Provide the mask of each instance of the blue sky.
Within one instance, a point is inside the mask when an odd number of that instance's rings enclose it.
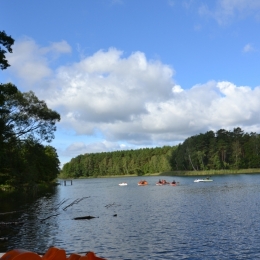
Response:
[[[260,0],[126,0],[64,1],[14,0],[1,2],[0,28],[15,39],[13,53],[8,55],[11,67],[0,73],[0,83],[12,82],[23,92],[31,90],[41,99],[45,100],[49,107],[61,114],[61,121],[57,125],[56,139],[50,144],[57,149],[62,165],[79,154],[170,145],[174,145],[193,135],[223,128],[229,131],[238,126],[247,132],[260,132]]]

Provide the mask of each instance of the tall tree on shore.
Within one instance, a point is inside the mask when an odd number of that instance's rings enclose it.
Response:
[[[48,108],[46,104],[43,100],[39,100],[32,91],[23,93],[21,93],[13,84],[9,83],[0,85],[0,92],[1,88],[9,91],[3,92],[4,100],[1,107],[2,111],[4,111],[1,115],[1,119],[5,127],[2,130],[2,134],[6,140],[13,138],[21,140],[25,140],[29,138],[34,139],[38,141],[43,141],[50,142],[54,137],[54,133],[56,129],[55,123],[60,120],[60,115],[56,112]]]
[[[14,39],[10,36],[9,36],[4,32],[6,31],[0,31],[0,68],[3,70],[10,66],[7,60],[5,55],[7,52],[12,53],[12,46],[14,43]]]
[[[50,146],[44,146],[41,142],[52,142],[56,128],[55,124],[60,120],[60,115],[55,111],[48,108],[45,101],[41,100],[31,91],[23,93],[19,91],[17,87],[11,83],[0,84],[0,184],[5,184],[18,185],[22,183],[37,183],[42,181],[49,182],[57,177],[60,163],[55,149]],[[10,66],[5,56],[7,52],[12,53],[12,47],[14,40],[3,31],[0,31],[0,68],[3,70]]]
[[[7,130],[3,118],[7,113],[7,112],[3,107],[3,105],[5,101],[5,97],[6,95],[10,95],[16,93],[17,89],[16,87],[14,88],[10,86],[7,86],[7,87],[0,83],[0,146],[2,145],[4,132],[5,131]],[[14,43],[14,39],[6,34],[5,31],[0,31],[0,66],[1,70],[3,70],[10,66],[7,60],[5,55],[7,52],[12,53],[12,46]],[[0,157],[1,155],[1,146],[0,148]]]

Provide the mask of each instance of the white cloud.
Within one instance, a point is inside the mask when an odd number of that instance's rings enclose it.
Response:
[[[238,126],[243,126],[258,124],[260,106],[258,101],[260,97],[260,88],[238,87],[231,83],[227,82],[209,82],[203,85],[198,85],[189,90],[184,90],[160,101],[143,99],[145,106],[145,110],[141,109],[130,117],[131,110],[127,111],[122,106],[123,113],[126,113],[124,121],[121,117],[121,110],[111,116],[104,111],[107,117],[99,122],[91,122],[80,117],[76,120],[70,122],[79,133],[83,134],[85,129],[98,127],[101,132],[110,140],[116,141],[119,140],[127,140],[131,143],[138,145],[145,141],[152,143],[159,141],[171,142],[170,141],[182,140],[193,134],[206,131],[210,129],[228,128]],[[110,106],[114,106],[111,103],[107,108],[111,110]],[[115,116],[121,119],[115,120]],[[89,109],[87,113],[92,113]],[[138,97],[130,98],[132,100]]]
[[[48,53],[48,52],[57,54],[58,55],[62,54],[63,53],[69,53],[71,52],[71,48],[69,44],[65,41],[64,40],[60,42],[53,42],[49,45],[51,46],[49,46],[41,49],[46,53]]]
[[[37,84],[43,80],[52,76],[52,71],[49,67],[50,61],[53,57],[57,57],[61,53],[67,53],[71,52],[70,46],[64,41],[53,43],[46,47],[41,47],[37,45],[33,39],[29,38],[24,38],[24,39],[16,41],[13,47],[13,54],[7,54],[7,58],[11,66],[9,70],[13,71],[19,79],[23,80],[27,84],[24,84],[26,90],[31,89],[33,85]],[[53,56],[48,57],[49,53]]]
[[[203,4],[199,9],[199,13],[202,15],[206,15],[212,17],[217,20],[218,24],[224,24],[228,22],[235,17],[244,18],[250,16],[252,16],[256,18],[259,18],[260,10],[260,1],[256,0],[220,0],[216,1],[216,7],[210,9],[207,5]]]
[[[86,58],[70,67],[62,67],[57,72],[57,76],[49,90],[52,94],[50,98],[49,92],[45,90],[46,97],[51,105],[55,107],[62,107],[63,118],[62,122],[69,125],[73,124],[78,134],[90,134],[97,124],[103,125],[104,129],[111,124],[117,124],[121,122],[132,122],[141,115],[148,113],[146,106],[147,102],[156,102],[166,100],[172,93],[172,88],[174,85],[172,78],[174,72],[169,66],[161,64],[160,62],[148,61],[143,53],[139,52],[134,53],[127,58],[122,58],[122,52],[115,49],[110,49],[106,52],[100,51],[91,56]]]
[[[78,154],[95,153],[104,152],[108,151],[112,151],[125,150],[133,148],[133,147],[127,145],[119,144],[113,142],[109,142],[105,140],[102,140],[98,142],[87,143],[89,144],[82,142],[77,142],[71,143],[64,151],[60,151],[63,156],[74,157],[80,155]]]
[[[48,66],[48,58],[41,53],[42,48],[37,47],[33,41],[25,41],[25,43],[20,43],[19,47],[26,46],[25,52],[14,52],[13,61],[17,62],[22,60],[26,63],[33,64],[35,72],[45,67],[48,78],[45,82],[43,92],[36,83],[33,90],[40,99],[44,99],[51,108],[57,110],[61,115],[61,121],[58,128],[63,127],[72,130],[78,135],[96,137],[94,143],[75,142],[65,150],[64,154],[78,154],[90,151],[112,150],[130,147],[147,147],[158,144],[163,145],[170,145],[175,142],[182,141],[192,135],[222,128],[229,130],[239,126],[244,130],[250,132],[259,128],[260,116],[260,87],[239,86],[227,81],[220,82],[210,81],[204,84],[198,84],[189,89],[184,89],[179,85],[174,84],[174,70],[169,66],[158,61],[148,60],[143,52],[134,52],[126,58],[122,52],[114,48],[104,51],[99,51],[71,65],[59,67],[53,72]],[[16,65],[16,71],[18,76],[22,75],[23,67]],[[98,136],[102,136],[101,141],[97,141]],[[30,73],[22,76],[30,77]]]

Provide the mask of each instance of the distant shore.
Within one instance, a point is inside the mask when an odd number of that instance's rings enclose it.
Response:
[[[195,171],[171,171],[155,173],[150,173],[143,175],[130,174],[116,175],[95,176],[87,177],[81,177],[78,179],[95,178],[111,178],[132,177],[138,177],[143,178],[147,176],[177,176],[181,177],[188,176],[206,176],[221,175],[242,174],[260,174],[260,170],[259,168],[257,169],[249,169],[229,170],[215,170]],[[64,178],[60,176],[59,179],[75,179],[73,178]]]

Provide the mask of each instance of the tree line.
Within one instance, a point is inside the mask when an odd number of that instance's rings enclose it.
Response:
[[[173,147],[167,146],[162,147],[152,148],[146,148],[135,150],[116,151],[112,152],[92,153],[77,156],[63,166],[61,173],[61,176],[65,178],[94,177],[100,176],[123,175],[143,175],[149,173],[155,173],[163,171],[168,171],[172,168],[169,163],[169,158],[172,153]]]
[[[230,131],[223,129],[216,131],[209,131],[205,133],[189,137],[181,144],[174,149],[170,158],[171,169],[175,171],[179,171],[183,170],[187,171],[214,170],[228,169],[233,170],[245,169],[260,168],[260,135],[254,132],[246,133],[239,127],[237,127]]]
[[[16,188],[25,186],[23,184],[29,184],[28,186],[41,183],[49,183],[56,178],[60,170],[59,166],[60,164],[57,153],[55,148],[49,145],[43,145],[43,143],[49,143],[53,140],[56,129],[55,123],[60,120],[60,115],[56,112],[48,108],[46,104],[43,100],[39,100],[35,94],[31,91],[22,93],[14,84],[10,83],[4,84],[0,83],[0,185],[8,185]],[[14,42],[13,38],[5,33],[5,31],[0,31],[0,66],[1,70],[7,69],[10,65],[6,57],[7,52],[12,53],[12,46]]]
[[[209,131],[203,134],[195,135],[188,138],[182,143],[176,146],[168,146],[153,148],[147,148],[135,150],[118,151],[114,152],[93,153],[77,156],[63,166],[61,173],[62,177],[78,178],[79,177],[91,177],[117,175],[140,175],[173,171],[178,171],[178,175],[183,171],[193,171],[220,170],[224,169],[229,170],[260,168],[260,135],[256,133],[245,133],[239,126],[231,131],[223,129],[216,131]]]

